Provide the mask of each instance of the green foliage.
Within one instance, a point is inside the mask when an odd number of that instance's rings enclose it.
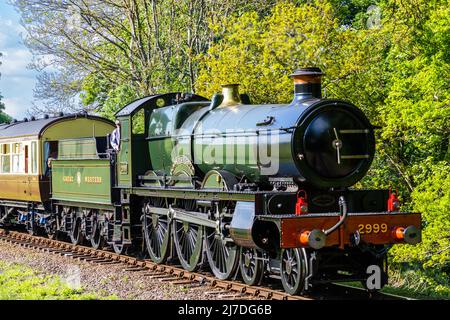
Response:
[[[4,113],[5,106],[4,103],[1,102],[2,97],[3,98],[1,94],[0,95],[0,125],[1,123],[10,122],[12,120],[10,116],[8,114]]]
[[[8,122],[9,122],[13,119],[11,117],[2,111],[0,111],[0,124]]]
[[[406,262],[430,286],[449,286],[443,280],[449,269],[449,229],[450,98],[449,94],[450,72],[450,7],[447,0],[255,0],[177,1],[165,0],[157,2],[145,0],[133,1],[133,5],[120,6],[124,1],[102,1],[91,7],[78,1],[80,14],[85,19],[81,31],[66,29],[67,8],[61,0],[51,1],[55,10],[50,10],[38,0],[15,0],[29,31],[28,45],[39,53],[57,57],[63,64],[65,73],[76,77],[64,77],[58,93],[82,92],[81,102],[111,119],[122,106],[144,95],[170,91],[192,91],[208,97],[221,90],[221,84],[241,83],[240,91],[248,93],[253,103],[286,103],[292,99],[292,82],[288,75],[297,67],[318,66],[326,73],[323,86],[325,97],[349,100],[365,112],[373,124],[382,127],[377,132],[377,153],[369,174],[355,187],[366,188],[398,188],[405,210],[422,212],[424,221],[423,242],[416,246],[397,246],[392,250],[391,259],[396,270],[404,270]]]
[[[378,5],[380,1],[368,0],[331,0],[335,13],[339,20],[340,24],[348,26],[363,28],[365,24],[368,17],[367,12],[371,5]]]
[[[391,254],[394,263],[407,263],[413,265],[420,265],[423,270],[430,272],[434,269],[441,270],[450,270],[450,220],[447,213],[450,212],[450,168],[446,162],[441,162],[435,165],[431,165],[428,169],[429,172],[422,177],[423,182],[415,188],[412,194],[412,205],[415,211],[422,213],[424,228],[422,232],[422,242],[416,246],[399,246],[392,249]]]
[[[0,93],[0,124],[3,123],[11,121],[11,117],[5,113],[4,114],[5,107],[4,103],[1,101],[3,97]],[[2,54],[0,51],[0,56],[1,58]],[[0,60],[0,67],[1,65],[2,64]],[[1,74],[0,72],[0,76],[1,78]]]
[[[142,109],[133,116],[132,121],[132,133],[135,134],[144,134],[145,132],[145,111],[146,110]]]
[[[428,269],[424,270],[417,266],[408,265],[404,266],[394,265],[389,269],[389,286],[384,288],[381,292],[391,293],[403,296],[411,296],[416,299],[450,299],[450,280],[448,272],[443,272],[439,269]]]
[[[27,267],[17,264],[13,264],[0,261],[0,300],[90,300],[103,298],[93,294],[87,293],[83,290],[78,290],[72,289],[57,276],[44,276],[39,274]],[[108,299],[115,299],[115,297],[108,297]]]
[[[113,120],[115,119],[115,113],[128,104],[139,97],[138,92],[129,84],[125,84],[113,85],[107,80],[102,77],[95,74],[91,74],[85,78],[82,85],[83,92],[81,95],[82,104],[87,105],[97,105],[97,110],[99,111],[100,115]]]
[[[404,209],[423,213],[423,242],[416,246],[397,246],[390,252],[394,268],[400,268],[407,262],[408,266],[419,273],[428,287],[447,290],[450,283],[443,281],[449,269],[450,253],[450,219],[448,215],[450,202],[449,170],[450,152],[450,112],[449,79],[450,9],[446,0],[427,1],[423,0],[350,1],[318,0],[314,1],[279,1],[265,18],[252,11],[221,24],[213,24],[209,27],[219,36],[206,53],[200,56],[202,62],[197,85],[199,93],[209,96],[219,91],[221,83],[241,83],[241,91],[247,92],[254,103],[267,103],[288,102],[292,97],[292,84],[288,76],[295,68],[303,66],[320,66],[326,73],[323,86],[328,97],[346,99],[356,104],[367,114],[372,123],[382,127],[377,132],[377,152],[372,168],[357,187],[378,188],[394,187],[399,189]],[[366,8],[371,4],[379,5],[381,15],[379,23],[367,27],[370,14]]]
[[[117,107],[111,104],[118,102],[122,104],[128,100],[129,94],[123,92],[132,88],[134,95],[140,97],[161,92],[174,91],[193,92],[199,66],[197,55],[206,51],[212,39],[208,25],[209,21],[219,21],[233,14],[239,15],[247,11],[255,11],[264,16],[275,0],[217,0],[213,1],[169,0],[152,1],[148,0],[101,0],[84,1],[74,0],[69,2],[62,0],[45,1],[39,0],[11,0],[21,14],[24,26],[28,31],[25,43],[38,56],[45,56],[46,60],[37,58],[33,65],[39,72],[45,67],[50,66],[57,71],[50,76],[38,78],[39,83],[36,89],[36,96],[46,100],[46,106],[65,105],[70,110],[82,107],[72,105],[79,100],[73,98],[83,92],[83,109],[90,111],[94,109],[110,117]],[[109,104],[102,104],[108,99],[114,94],[113,101]]]
[[[241,91],[249,93],[253,102],[260,103],[289,102],[292,98],[292,82],[288,76],[294,68],[313,65],[321,67],[326,73],[324,87],[328,97],[344,98],[360,106],[376,123],[377,105],[385,94],[386,89],[378,84],[383,81],[383,70],[377,66],[383,61],[384,42],[377,39],[382,36],[375,30],[358,30],[342,27],[330,2],[321,0],[299,4],[294,2],[284,1],[273,7],[271,16],[261,18],[255,13],[248,13],[225,22],[225,27],[212,25],[212,30],[221,34],[220,40],[212,45],[207,54],[201,56],[203,68],[199,73],[196,90],[201,94],[209,96],[220,90],[220,84],[237,82],[241,83]],[[354,90],[356,82],[358,90]]]
[[[261,17],[255,12],[246,13],[239,17],[234,18],[218,26],[212,25],[212,30],[220,35],[221,40],[211,46],[207,54],[200,57],[204,67],[200,71],[197,83],[197,91],[201,94],[209,96],[220,90],[220,84],[241,83],[241,91],[250,93],[253,102],[257,103],[280,102],[288,102],[292,97],[292,83],[288,76],[293,70],[293,66],[298,66],[306,64],[326,65],[336,48],[328,46],[327,42],[329,38],[336,38],[337,21],[334,17],[331,5],[325,2],[321,2],[316,5],[308,3],[297,7],[294,3],[283,2],[276,5],[272,10],[272,14],[267,17]]]
[[[449,151],[450,131],[448,125],[450,121],[450,93],[448,89],[450,74],[448,47],[450,40],[450,13],[447,1],[421,1],[415,7],[395,1],[390,1],[387,6],[396,8],[396,21],[401,24],[397,33],[393,33],[393,44],[386,59],[391,69],[389,82],[390,90],[380,110],[383,126],[381,137],[385,143],[382,150],[387,160],[395,166],[404,186],[404,198],[408,201],[407,208],[422,213],[423,223],[422,243],[416,246],[397,246],[391,251],[392,260],[397,266],[405,264],[416,267],[423,276],[423,281],[439,290],[449,286],[448,280],[443,282],[450,266],[450,220],[448,214],[450,207],[450,178]],[[390,23],[385,27],[391,31],[398,26]]]

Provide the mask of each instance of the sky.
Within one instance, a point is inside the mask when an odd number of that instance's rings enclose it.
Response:
[[[3,55],[0,59],[2,63],[0,66],[0,93],[3,97],[2,101],[6,106],[5,112],[14,118],[18,119],[22,119],[27,116],[26,110],[30,108],[33,100],[33,90],[35,86],[37,72],[26,68],[32,59],[32,54],[23,43],[21,35],[26,33],[25,29],[19,24],[20,16],[14,8],[14,7],[7,3],[7,0],[0,0],[0,51]]]

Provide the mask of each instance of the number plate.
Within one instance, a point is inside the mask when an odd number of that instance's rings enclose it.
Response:
[[[379,224],[375,223],[376,224],[360,224],[358,225],[358,229],[360,234],[372,234],[385,233],[388,231],[388,227],[386,223]]]

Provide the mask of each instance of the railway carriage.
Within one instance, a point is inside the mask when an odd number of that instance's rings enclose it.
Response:
[[[210,100],[194,94],[170,93],[150,96],[134,101],[115,114],[121,125],[120,151],[116,153],[109,148],[107,134],[112,128],[109,122],[94,135],[78,132],[76,137],[66,135],[57,138],[58,158],[52,162],[51,200],[43,199],[45,218],[38,220],[30,214],[19,217],[32,233],[42,229],[50,236],[68,236],[75,245],[88,242],[95,248],[109,245],[118,253],[136,254],[145,253],[155,263],[175,262],[191,272],[207,264],[216,277],[222,279],[240,278],[249,285],[259,284],[266,277],[280,278],[286,293],[295,294],[306,291],[322,283],[341,281],[361,281],[366,285],[368,267],[379,266],[382,286],[387,280],[386,254],[391,245],[403,243],[415,244],[420,241],[421,220],[419,213],[400,213],[398,197],[389,190],[358,190],[350,188],[366,175],[375,153],[374,128],[360,109],[346,101],[321,98],[321,71],[316,68],[302,68],[293,73],[294,95],[290,104],[251,105],[249,95],[239,94],[237,85],[227,85]],[[46,146],[39,145],[42,154]]]
[[[51,177],[48,159],[58,159],[59,141],[65,139],[73,139],[83,137],[96,137],[100,139],[106,139],[105,137],[114,127],[109,120],[85,114],[71,115],[61,115],[54,117],[45,116],[42,120],[33,118],[2,125],[0,131],[0,224],[7,224],[22,222],[32,229],[34,222],[43,221],[51,212]]]

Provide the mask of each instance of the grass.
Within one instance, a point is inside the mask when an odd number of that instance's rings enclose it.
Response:
[[[403,270],[392,268],[389,271],[389,285],[384,288],[383,292],[388,293],[411,297],[418,299],[450,299],[450,284],[448,276],[444,274],[429,274],[421,270],[417,270],[411,269]]]
[[[391,268],[389,271],[389,284],[384,287],[380,292],[390,294],[416,299],[425,300],[450,299],[450,286],[448,283],[448,279],[440,279],[439,283],[436,283],[436,279],[430,280],[433,278],[425,276],[422,272],[410,270],[406,271]],[[345,283],[350,286],[361,288],[363,287],[361,283],[356,282]]]
[[[116,299],[116,296],[101,296],[88,292],[84,289],[73,289],[58,276],[54,275],[43,275],[26,266],[14,263],[9,263],[0,261],[0,300],[88,300],[111,299]]]

